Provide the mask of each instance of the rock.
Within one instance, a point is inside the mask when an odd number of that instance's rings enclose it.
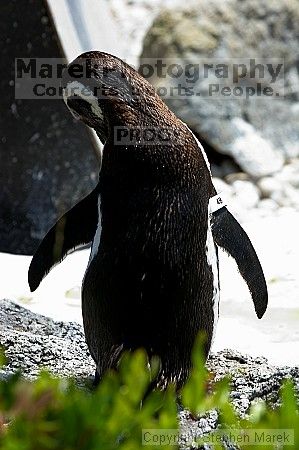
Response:
[[[278,208],[278,205],[274,200],[270,199],[264,199],[260,201],[258,206],[262,211],[263,209],[265,213],[270,213],[274,211]]]
[[[118,27],[125,38],[123,43],[125,47],[126,58],[125,61],[137,68],[140,54],[141,54],[143,41],[145,34],[150,27],[156,15],[165,7],[179,7],[181,3],[181,0],[159,0],[110,0],[109,5]]]
[[[207,365],[209,370],[215,375],[215,381],[228,374],[231,378],[231,401],[241,417],[245,417],[251,404],[264,400],[273,407],[278,406],[279,402],[278,392],[283,380],[287,378],[292,378],[298,390],[299,388],[299,367],[287,367],[279,368],[270,366],[265,358],[254,358],[247,355],[242,355],[238,352],[230,350],[225,350],[214,354],[210,355]],[[183,435],[192,436],[193,440],[202,436],[217,428],[218,424],[218,415],[216,411],[210,411],[201,417],[195,418],[190,415],[187,411],[183,410],[179,414],[181,431]],[[192,449],[187,445],[180,445],[183,450]],[[226,448],[235,449],[237,448],[231,445]]]
[[[218,178],[213,178],[214,185],[218,193],[222,193],[228,208],[239,221],[246,222],[248,218],[249,211],[254,210],[255,208],[260,206],[260,193],[258,188],[250,181],[248,181],[246,174],[234,174],[237,176],[229,176],[225,178],[233,181],[229,184]]]
[[[236,128],[233,132],[234,136],[229,153],[247,173],[254,177],[260,177],[266,174],[276,172],[283,166],[283,155],[276,152],[274,146],[268,141],[250,124],[243,119],[236,117],[230,123],[230,127]]]
[[[239,180],[244,181],[251,181],[251,179],[248,174],[247,174],[243,172],[235,172],[230,174],[225,177],[225,181],[230,184],[231,184],[235,181]]]
[[[293,159],[290,163],[284,166],[282,170],[278,174],[277,173],[275,178],[280,181],[285,183],[289,183],[291,185],[295,188],[299,189],[299,159]]]
[[[258,186],[260,190],[263,197],[268,198],[272,195],[273,192],[281,191],[282,186],[280,181],[273,177],[264,177],[258,181]]]
[[[299,10],[297,1],[280,2],[276,0],[250,0],[246,1],[230,0],[223,2],[216,0],[197,0],[191,6],[165,10],[158,15],[146,36],[140,61],[141,65],[153,57],[152,63],[159,58],[169,67],[171,63],[179,64],[184,70],[188,64],[198,68],[198,76],[192,78],[191,72],[185,71],[182,77],[153,75],[149,79],[157,89],[162,87],[168,94],[164,99],[173,111],[213,148],[219,152],[232,156],[241,168],[253,177],[262,177],[278,172],[286,161],[299,156],[299,96],[298,92],[299,78],[297,59],[299,40]],[[275,86],[275,97],[260,97],[254,96],[247,98],[215,97],[207,96],[210,84],[220,81],[214,73],[204,78],[203,71],[204,63],[231,61],[235,58],[238,64],[243,57],[256,59],[256,63],[275,63],[271,58],[284,58],[284,73]],[[239,86],[249,87],[261,80],[265,88],[271,85],[270,79],[261,79],[255,70],[255,76],[242,78],[242,83],[235,83]],[[194,86],[192,95],[177,94],[179,84],[183,88]],[[224,83],[231,88],[236,85],[231,80]]]
[[[277,191],[274,191],[271,195],[271,199],[272,199],[281,206],[284,207],[293,207],[297,209],[299,209],[299,190],[296,189],[292,186],[288,184],[283,184],[281,190]]]
[[[82,327],[77,323],[58,322],[40,315],[35,314],[24,308],[14,303],[7,300],[0,300],[0,344],[5,348],[5,355],[8,361],[7,365],[0,370],[0,376],[4,377],[13,372],[20,369],[26,378],[34,378],[42,368],[46,368],[56,375],[74,377],[79,381],[94,374],[95,367],[94,363],[89,354],[85,341]]]
[[[233,194],[233,189],[231,186],[221,179],[216,177],[213,177],[213,183],[217,193],[221,193],[225,194],[225,196],[230,198]]]
[[[241,207],[248,209],[255,207],[258,203],[260,198],[259,191],[255,185],[251,182],[247,181],[236,180],[232,185],[233,190],[235,197],[235,202]]]
[[[291,207],[299,210],[299,189],[295,187],[296,183],[296,175],[292,167],[291,170],[289,164],[281,173],[274,177],[267,177],[263,178],[258,182],[258,186],[264,198],[269,198],[277,204],[282,207]],[[297,179],[298,177],[298,171],[297,173]]]
[[[62,99],[37,98],[28,100],[16,99],[15,90],[15,56],[26,58],[45,58],[43,62],[53,62],[52,58],[62,57],[60,46],[44,1],[36,0],[34,9],[30,10],[27,0],[20,0],[16,2],[0,2],[0,16],[7,18],[1,23],[0,39],[3,43],[0,50],[1,60],[4,68],[0,81],[1,98],[0,139],[1,168],[0,173],[0,252],[33,254],[42,238],[58,218],[92,190],[97,181],[98,165],[86,127],[82,124],[74,122]]]

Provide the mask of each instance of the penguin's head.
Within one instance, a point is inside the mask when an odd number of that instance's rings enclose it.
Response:
[[[102,142],[106,141],[112,126],[123,125],[134,126],[140,124],[140,118],[149,115],[155,118],[155,110],[167,107],[156,94],[153,87],[136,71],[120,59],[107,53],[93,51],[82,54],[71,63],[63,72],[62,85],[64,101],[74,117],[81,120],[90,127],[94,128]]]

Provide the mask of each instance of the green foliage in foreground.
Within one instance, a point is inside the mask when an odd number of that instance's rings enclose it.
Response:
[[[177,449],[178,426],[176,396],[172,385],[165,392],[153,391],[143,400],[144,394],[151,381],[151,375],[147,367],[146,355],[140,350],[133,354],[123,356],[119,373],[108,373],[96,391],[92,392],[77,388],[73,381],[54,378],[43,372],[35,382],[24,381],[18,374],[6,381],[0,381],[0,448],[7,450],[107,450],[117,449],[122,450],[151,449],[172,450]],[[281,406],[274,410],[261,401],[252,407],[247,420],[238,418],[229,400],[229,379],[223,379],[210,386],[210,376],[204,366],[199,343],[194,350],[194,369],[181,395],[182,404],[195,415],[200,415],[215,407],[218,411],[220,424],[226,431],[239,429],[294,429],[294,445],[288,448],[299,448],[299,420],[295,392],[291,381],[286,381],[281,390]],[[265,445],[240,445],[240,448],[251,449],[275,448],[274,447]],[[213,448],[220,449],[222,445],[216,443]],[[157,447],[156,435],[161,445]]]

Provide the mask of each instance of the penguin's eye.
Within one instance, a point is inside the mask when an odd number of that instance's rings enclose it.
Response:
[[[75,112],[81,116],[82,120],[84,119],[102,121],[103,119],[103,112],[99,104],[98,98],[92,95],[85,97],[74,95],[71,97],[67,98],[67,105],[70,110]]]

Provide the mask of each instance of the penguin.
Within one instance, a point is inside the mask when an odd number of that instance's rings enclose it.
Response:
[[[62,82],[64,100],[72,115],[93,128],[104,145],[98,184],[91,193],[60,218],[47,234],[32,258],[28,275],[30,289],[34,291],[49,271],[78,247],[91,243],[91,254],[82,284],[82,310],[84,330],[87,344],[96,365],[96,379],[100,380],[107,369],[117,369],[122,352],[144,347],[149,357],[159,356],[160,368],[155,384],[161,389],[173,382],[179,390],[184,385],[192,367],[191,352],[198,332],[205,332],[205,356],[209,354],[219,314],[219,275],[218,246],[234,258],[241,274],[248,286],[258,318],[264,316],[268,301],[267,288],[262,268],[251,241],[241,226],[229,211],[223,198],[215,191],[208,160],[203,148],[191,131],[166,105],[155,92],[154,88],[134,69],[118,58],[107,53],[93,51],[82,54],[64,70]],[[73,67],[84,67],[84,77],[74,77]],[[151,130],[156,139],[145,139],[143,130]]]

